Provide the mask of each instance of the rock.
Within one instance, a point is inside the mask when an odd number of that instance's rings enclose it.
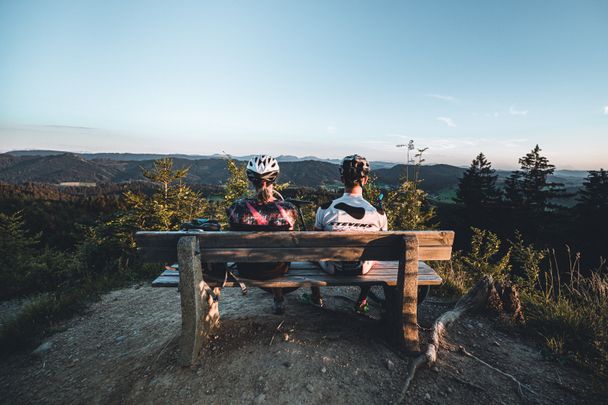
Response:
[[[447,389],[448,393],[452,393],[453,391],[454,390],[450,387],[447,387]]]
[[[500,343],[498,341],[494,341],[493,344],[494,345],[498,347],[500,347]]]
[[[428,393],[426,393],[424,397],[426,400],[430,400],[431,398],[430,394]]]
[[[285,361],[283,364],[283,366],[287,367],[285,368],[289,368],[291,367],[291,363],[289,361]]]
[[[115,340],[116,343],[120,343],[124,341],[127,338],[123,335],[116,337]]]
[[[394,362],[389,359],[387,359],[385,363],[386,367],[389,371],[393,371],[395,367],[395,366]]]
[[[433,371],[438,373],[439,371],[438,367],[437,366],[433,366],[432,368],[432,372]]]
[[[38,346],[32,353],[32,355],[37,356],[41,356],[46,354],[51,350],[53,346],[53,342],[51,341],[47,341]]]
[[[289,341],[289,335],[288,333],[284,333],[282,337],[284,342],[285,340],[286,342]]]
[[[326,356],[323,356],[321,359],[323,363],[324,364],[326,365],[330,363],[331,362],[331,358]]]
[[[307,384],[306,384],[305,388],[306,388],[308,392],[312,393],[314,391],[314,387],[309,383]]]
[[[266,398],[266,395],[262,393],[263,394],[259,394],[256,398],[255,396],[254,403],[256,404],[260,404],[264,402]]]
[[[98,343],[96,346],[97,349],[101,349],[102,346],[101,343]]]
[[[322,367],[321,369],[321,373],[326,373],[327,371],[326,367]]]

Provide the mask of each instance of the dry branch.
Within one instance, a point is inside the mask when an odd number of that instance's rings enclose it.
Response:
[[[518,392],[523,398],[524,396],[522,388],[526,390],[535,395],[538,394],[529,387],[518,380],[512,375],[501,370],[491,365],[479,358],[469,352],[462,346],[459,347],[461,353],[479,362],[489,368],[510,379],[517,384]]]
[[[399,399],[397,403],[402,403],[405,397],[407,391],[414,377],[417,370],[421,365],[426,364],[429,366],[436,362],[438,349],[447,326],[459,318],[465,311],[475,308],[480,308],[486,304],[494,285],[493,280],[490,276],[486,276],[479,281],[468,293],[459,299],[453,309],[445,313],[436,320],[433,326],[431,343],[429,344],[425,353],[419,356],[411,362],[408,371],[408,375],[406,379]]]

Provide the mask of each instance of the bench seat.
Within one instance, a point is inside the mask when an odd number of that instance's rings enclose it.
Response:
[[[240,278],[238,279],[248,286],[279,287],[339,286],[366,285],[381,285],[396,286],[399,266],[399,261],[390,261],[386,262],[377,262],[367,275],[345,276],[336,276],[330,275],[321,270],[317,265],[311,262],[292,262],[288,272],[285,276],[268,280],[255,280]],[[419,262],[418,269],[418,285],[440,285],[442,281],[441,277],[429,266],[423,262]],[[152,287],[177,287],[179,280],[179,272],[175,270],[166,270],[152,282]],[[205,274],[205,279],[211,288],[222,286],[223,280],[214,279]],[[224,287],[238,287],[237,283],[229,279]]]

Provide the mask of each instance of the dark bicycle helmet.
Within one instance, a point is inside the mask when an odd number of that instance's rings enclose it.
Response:
[[[247,176],[250,181],[255,184],[259,184],[263,181],[270,183],[274,183],[278,177],[279,171],[279,166],[276,159],[269,155],[259,155],[254,157],[248,162],[246,170]]]
[[[359,155],[355,154],[344,157],[340,169],[340,173],[345,182],[349,185],[354,185],[354,183],[359,181],[363,178],[369,175],[370,169],[368,161],[363,157]]]

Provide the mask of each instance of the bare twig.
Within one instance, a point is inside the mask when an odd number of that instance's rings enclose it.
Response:
[[[277,327],[276,328],[274,333],[273,331],[273,334],[269,343],[269,346],[271,346],[274,340],[276,332],[280,332],[280,329],[284,322],[284,320],[283,319]]]
[[[403,403],[406,393],[414,377],[417,370],[421,365],[426,364],[429,366],[436,362],[438,349],[441,345],[441,341],[448,325],[455,321],[467,310],[485,305],[493,288],[493,280],[490,276],[486,276],[465,295],[459,299],[454,308],[440,316],[435,322],[432,328],[432,341],[428,346],[426,352],[413,360],[408,367],[408,374],[406,379],[399,399],[396,403]]]
[[[512,375],[501,370],[491,365],[469,352],[462,346],[459,347],[461,353],[479,362],[489,368],[510,379],[517,384],[519,394],[524,397],[522,388],[526,390],[535,395],[539,395],[528,386],[522,383],[516,378]]]
[[[457,376],[450,373],[447,373],[451,376],[450,377],[459,382],[470,387],[480,391],[486,392],[486,389],[478,385],[465,380]]]

